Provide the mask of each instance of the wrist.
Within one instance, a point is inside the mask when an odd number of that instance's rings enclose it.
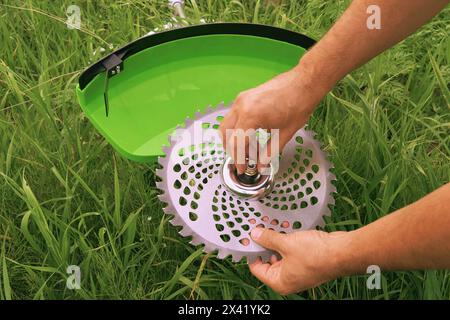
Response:
[[[322,61],[315,52],[308,51],[301,59],[298,64],[294,69],[299,76],[299,85],[302,87],[303,91],[308,93],[314,100],[318,104],[323,99],[339,80],[335,78],[336,74],[330,69],[330,64]]]
[[[312,114],[317,106],[328,92],[321,89],[321,85],[317,85],[309,71],[301,68],[299,65],[289,71],[289,96],[291,103],[291,107],[296,110],[301,118],[308,117]]]
[[[355,231],[351,231],[349,232],[342,232],[330,233],[330,247],[331,265],[333,278],[342,277],[351,275],[364,273],[367,266],[364,268],[363,264],[360,258],[355,237]]]

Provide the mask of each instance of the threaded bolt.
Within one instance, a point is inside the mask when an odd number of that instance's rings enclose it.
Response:
[[[249,176],[254,176],[258,174],[257,167],[256,163],[253,161],[249,161],[247,165],[247,167],[244,173]]]

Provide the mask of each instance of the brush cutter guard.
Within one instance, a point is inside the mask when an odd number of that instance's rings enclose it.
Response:
[[[216,105],[221,102],[230,103],[239,92],[254,87],[295,66],[302,55],[314,44],[314,40],[301,34],[283,29],[264,25],[233,23],[219,23],[192,26],[167,31],[143,37],[110,54],[85,70],[80,76],[77,91],[78,100],[84,112],[96,128],[119,153],[132,160],[142,162],[150,162],[163,153],[162,146],[168,143],[168,135],[188,117],[193,117],[196,111],[203,110],[209,105]]]

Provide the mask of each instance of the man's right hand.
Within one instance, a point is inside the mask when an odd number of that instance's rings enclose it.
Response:
[[[231,110],[223,120],[220,126],[220,130],[224,145],[231,154],[229,154],[235,161],[238,173],[243,173],[246,167],[246,163],[239,163],[237,156],[237,151],[238,144],[235,139],[229,136],[237,129],[241,129],[245,131],[249,129],[279,130],[279,152],[281,152],[286,143],[289,141],[296,131],[305,125],[318,102],[321,100],[324,94],[317,94],[316,91],[309,87],[309,75],[299,66],[287,72],[286,72],[255,88],[240,93],[232,106]],[[272,157],[272,152],[270,149],[271,144],[267,143],[267,157]],[[248,156],[248,150],[238,150],[247,153],[244,155]]]

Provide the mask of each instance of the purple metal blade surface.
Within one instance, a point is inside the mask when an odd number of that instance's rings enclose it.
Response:
[[[217,129],[220,122],[230,109],[221,105],[215,109],[209,108],[205,114],[198,113],[195,120],[187,119],[185,127],[176,129],[175,134],[171,136],[171,145],[164,148],[165,156],[158,159],[162,169],[157,169],[157,174],[162,180],[156,184],[163,192],[160,196],[160,200],[166,203],[165,213],[175,215],[171,221],[173,225],[182,227],[180,234],[185,237],[191,236],[193,245],[204,244],[206,252],[218,251],[218,258],[223,259],[231,255],[234,262],[240,261],[245,256],[250,263],[260,256],[266,262],[273,253],[252,241],[250,231],[255,227],[270,228],[279,232],[288,233],[299,230],[306,230],[324,226],[323,216],[332,214],[328,206],[334,204],[333,194],[336,190],[331,182],[336,178],[330,171],[331,165],[319,144],[314,138],[314,133],[303,128],[298,131],[285,147],[280,158],[279,169],[276,175],[274,188],[270,194],[261,200],[251,201],[239,199],[222,185],[220,171],[226,155]]]

